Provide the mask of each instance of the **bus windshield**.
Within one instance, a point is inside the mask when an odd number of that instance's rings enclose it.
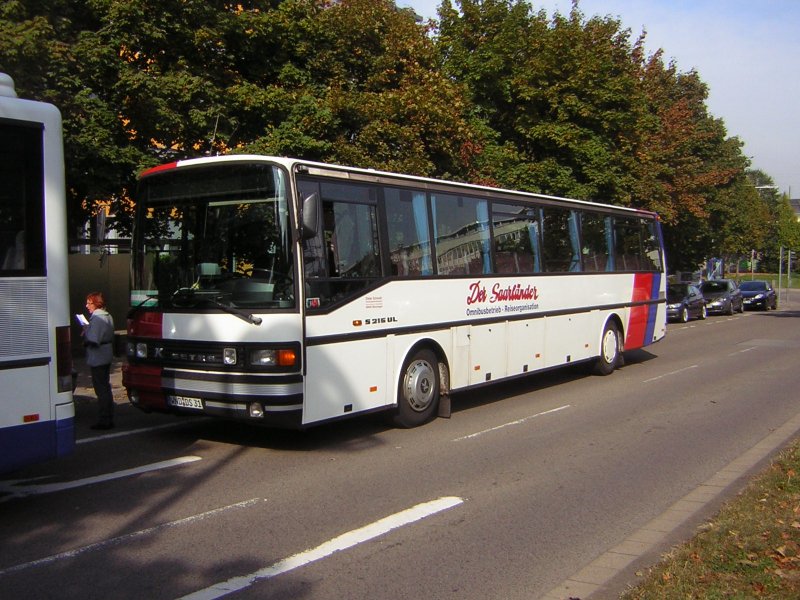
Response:
[[[168,169],[142,178],[137,195],[138,209],[134,240],[131,296],[132,306],[158,304],[165,307],[195,306],[204,303],[233,307],[257,307],[273,309],[292,309],[295,303],[291,232],[284,172],[277,167],[264,164],[228,164],[223,166]]]

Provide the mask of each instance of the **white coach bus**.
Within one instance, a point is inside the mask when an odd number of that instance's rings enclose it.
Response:
[[[6,472],[27,464],[67,454],[74,449],[74,408],[72,394],[70,333],[68,287],[66,206],[61,119],[59,111],[53,105],[17,98],[12,78],[0,72],[0,472]]]
[[[450,410],[450,392],[579,362],[593,363],[597,373],[608,374],[618,365],[623,350],[640,348],[661,339],[666,332],[665,264],[658,216],[649,212],[587,202],[285,158],[241,155],[179,161],[146,171],[140,178],[132,256],[132,306],[128,322],[128,361],[123,377],[131,402],[143,410],[219,416],[297,428],[372,411],[392,411],[396,424],[411,428]]]

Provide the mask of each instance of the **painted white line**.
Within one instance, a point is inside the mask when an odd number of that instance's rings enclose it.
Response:
[[[84,444],[132,435],[142,433],[146,433],[163,429],[174,428],[185,426],[190,422],[185,421],[184,422],[172,423],[137,429],[122,431],[100,435],[90,437],[77,440],[75,444]],[[194,423],[199,422],[200,418],[192,421]],[[211,420],[209,419],[201,419],[204,420]]]
[[[212,600],[246,588],[258,581],[272,578],[327,557],[337,552],[351,548],[371,540],[400,527],[410,524],[461,504],[464,499],[456,497],[443,497],[436,500],[420,504],[382,519],[364,527],[345,533],[314,548],[296,554],[248,575],[235,577],[182,597],[180,600]]]
[[[538,417],[547,415],[561,411],[571,407],[571,405],[565,405],[560,407],[532,415],[510,422],[506,423],[468,435],[453,439],[452,441],[456,442],[475,438],[485,434],[499,430],[507,427],[521,424]]]
[[[699,368],[699,365],[692,365],[687,367],[661,375],[648,379],[644,380],[643,383],[647,383],[678,374],[682,373],[686,371],[694,369]]]
[[[749,347],[730,354],[727,356],[734,356],[738,354],[744,353],[757,349],[757,347],[753,346],[755,347]]]
[[[0,486],[0,492],[9,492],[8,496],[0,498],[0,503],[10,499],[50,493],[61,491],[113,480],[185,464],[201,460],[199,456],[186,456],[125,470],[67,482],[19,486],[15,484]]]
[[[246,508],[260,502],[265,502],[267,499],[251,499],[174,521],[163,523],[159,525],[85,546],[46,557],[0,570],[0,576],[30,568],[46,565],[67,559],[71,559],[88,552],[116,546],[128,541],[176,527],[194,523],[215,516],[232,509]]]

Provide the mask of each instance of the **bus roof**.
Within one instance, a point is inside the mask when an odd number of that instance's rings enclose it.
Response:
[[[538,199],[559,203],[563,202],[620,211],[626,211],[657,218],[657,214],[652,211],[621,206],[531,192],[492,187],[377,170],[304,160],[296,158],[246,154],[195,158],[175,161],[148,169],[140,173],[139,178],[142,179],[158,173],[174,169],[205,166],[224,163],[242,163],[267,162],[280,165],[290,171],[295,170],[312,174],[335,176],[341,178],[376,182],[381,179],[412,182],[423,188],[444,186],[477,191],[501,200],[503,196],[511,196],[533,200]]]

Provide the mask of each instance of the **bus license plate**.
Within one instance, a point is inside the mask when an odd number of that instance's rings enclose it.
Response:
[[[202,400],[198,398],[178,396],[170,396],[170,404],[177,407],[196,409],[203,410],[203,405]]]

